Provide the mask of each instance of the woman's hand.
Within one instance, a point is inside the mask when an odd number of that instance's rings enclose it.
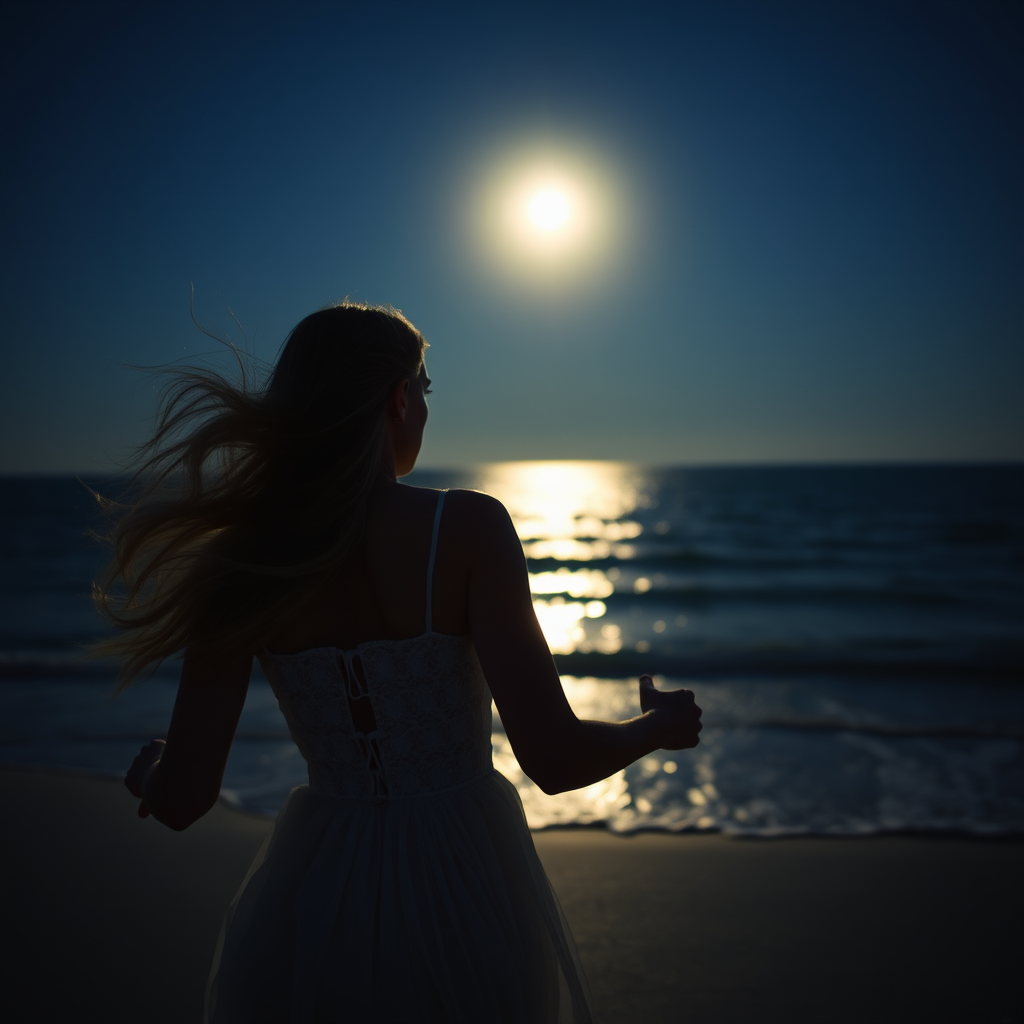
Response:
[[[162,739],[154,739],[142,748],[134,760],[125,778],[125,784],[133,796],[141,800],[138,812],[140,818],[149,817],[150,811],[145,801],[143,787],[148,774],[160,760],[163,755],[166,742]]]
[[[701,727],[701,709],[695,704],[693,691],[685,689],[670,691],[657,691],[650,675],[642,675],[639,681],[639,692],[641,708],[644,713],[653,712],[652,717],[662,719],[660,748],[665,749],[683,749],[698,746]]]

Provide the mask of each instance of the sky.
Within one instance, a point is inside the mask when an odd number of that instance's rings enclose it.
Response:
[[[311,310],[346,297],[400,307],[427,336],[434,391],[421,465],[439,467],[506,459],[618,459],[663,464],[1022,459],[1024,448],[1024,5],[1017,3],[677,2],[673,3],[57,4],[14,5],[2,47],[3,196],[0,409],[0,473],[105,472],[145,435],[157,402],[153,377],[131,368],[222,356],[191,321],[190,296],[199,322],[272,361],[289,329]],[[575,234],[530,235],[516,196],[551,181],[571,205]]]

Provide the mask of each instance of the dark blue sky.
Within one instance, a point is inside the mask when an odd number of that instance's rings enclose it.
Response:
[[[436,385],[424,463],[438,465],[504,458],[624,458],[655,462],[1024,458],[1024,4],[732,3],[714,3],[131,5],[33,3],[17,8],[3,44],[4,203],[0,471],[96,470],[142,432],[153,407],[152,383],[122,365],[163,363],[212,349],[189,321],[190,282],[201,321],[239,337],[230,308],[264,358],[272,358],[289,327],[313,308],[345,296],[400,306],[433,342],[428,364]],[[585,158],[615,182],[617,218],[608,260],[560,287],[498,272],[479,255],[473,210],[484,169],[536,145]]]

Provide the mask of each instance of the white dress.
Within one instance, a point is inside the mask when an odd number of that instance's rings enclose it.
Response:
[[[263,652],[259,659],[308,768],[309,784],[293,790],[229,911],[213,968],[207,1002],[208,1024],[305,1024],[327,1022],[390,1024],[537,1024],[593,1021],[589,998],[572,937],[538,858],[516,790],[491,764],[491,697],[470,637],[434,633],[431,620],[432,575],[444,494],[440,492],[428,566],[426,632],[413,639],[364,643],[352,651],[322,647],[287,656]],[[376,727],[366,734],[353,721],[366,722],[366,700]]]

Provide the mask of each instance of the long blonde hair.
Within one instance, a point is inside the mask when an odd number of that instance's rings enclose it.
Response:
[[[91,645],[94,655],[117,657],[123,666],[118,688],[124,688],[148,667],[185,650],[211,657],[255,651],[305,603],[321,591],[353,554],[362,533],[369,494],[380,469],[386,430],[387,398],[397,383],[420,372],[426,342],[412,324],[396,310],[345,302],[311,313],[292,330],[270,378],[250,385],[243,360],[237,384],[210,368],[191,366],[168,369],[153,437],[135,451],[129,497],[114,502],[96,495],[114,521],[107,539],[113,550],[108,566],[92,588],[96,607],[118,632]]]

